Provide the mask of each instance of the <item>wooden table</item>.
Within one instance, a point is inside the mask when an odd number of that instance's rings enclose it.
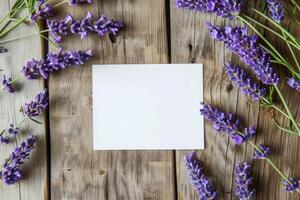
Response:
[[[243,123],[257,125],[259,132],[255,140],[256,145],[263,143],[272,147],[272,158],[288,176],[300,177],[298,147],[300,143],[299,138],[285,134],[278,130],[272,122],[270,111],[247,104],[247,99],[237,88],[231,85],[222,67],[226,61],[239,62],[222,44],[209,38],[205,23],[209,21],[215,24],[224,24],[228,22],[214,16],[175,8],[173,0],[96,0],[92,5],[73,7],[65,5],[57,10],[57,18],[63,18],[68,11],[77,17],[84,17],[89,10],[96,16],[105,14],[111,18],[124,21],[127,27],[118,37],[111,39],[107,37],[101,39],[96,35],[90,35],[87,39],[81,40],[77,37],[65,37],[63,45],[66,49],[93,49],[95,57],[84,66],[64,70],[51,75],[48,81],[39,80],[35,81],[20,80],[17,93],[11,95],[1,93],[0,127],[6,127],[12,122],[16,123],[22,118],[18,110],[23,103],[31,99],[44,87],[49,87],[50,104],[42,126],[27,121],[22,127],[22,136],[18,143],[30,132],[38,136],[38,143],[30,160],[24,166],[25,180],[13,186],[0,185],[0,200],[32,199],[109,200],[120,199],[171,200],[175,199],[188,200],[198,199],[189,182],[182,158],[189,151],[92,151],[92,64],[125,63],[205,63],[205,101],[228,111],[236,112],[242,117]],[[252,163],[257,191],[255,199],[260,200],[300,199],[298,194],[288,194],[283,191],[282,180],[264,161],[251,161],[253,148],[247,145],[236,146],[226,136],[215,134],[210,125],[206,123],[206,149],[198,154],[214,186],[219,192],[219,199],[236,199],[234,192],[234,167],[237,162],[246,160]],[[30,37],[6,44],[10,52],[0,55],[0,66],[5,69],[5,74],[18,75],[26,60],[33,58],[40,58],[53,49],[51,45],[37,37]],[[293,108],[294,113],[298,113],[299,94],[284,87],[284,92]],[[34,27],[24,25],[11,33],[7,38],[36,31]],[[17,143],[9,145],[1,145],[0,157],[3,162]],[[7,0],[0,5],[1,15],[10,8],[13,0]],[[278,118],[281,123],[286,123],[284,119]]]

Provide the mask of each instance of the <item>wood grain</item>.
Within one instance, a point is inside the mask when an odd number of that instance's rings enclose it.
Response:
[[[265,109],[260,109],[256,106],[250,106],[247,102],[245,96],[234,86],[229,81],[222,68],[226,61],[232,61],[248,69],[238,61],[237,57],[232,55],[229,51],[225,49],[222,43],[213,41],[208,36],[208,32],[205,23],[208,21],[213,24],[224,25],[230,23],[215,16],[192,11],[174,8],[173,2],[170,2],[171,14],[171,61],[174,63],[184,63],[188,62],[197,63],[204,63],[205,71],[204,82],[205,80],[205,102],[209,103],[226,111],[235,112],[242,118],[243,124],[250,124],[257,125],[258,130],[258,134],[255,139],[256,144],[264,144],[269,145],[272,149],[272,153],[271,157],[278,166],[289,176],[299,176],[298,168],[297,164],[293,164],[299,159],[298,148],[300,141],[297,137],[288,135],[280,131],[274,126],[269,110]],[[205,129],[206,137],[206,150],[198,152],[199,157],[203,163],[206,174],[210,177],[215,189],[219,191],[218,195],[219,199],[236,199],[234,192],[234,167],[236,163],[246,160],[253,165],[255,184],[257,191],[255,199],[299,199],[299,195],[286,193],[279,175],[264,161],[254,161],[251,159],[253,148],[247,145],[240,146],[234,145],[225,135],[217,135],[209,123],[206,123]],[[176,151],[176,166],[178,199],[199,199],[189,183],[182,158],[188,151]],[[298,102],[299,95],[285,87],[284,92],[290,102]],[[283,44],[274,39],[275,43],[283,53],[288,53]],[[293,110],[296,114],[299,106],[291,104]],[[273,39],[272,35],[267,34],[268,39]],[[283,122],[282,118],[276,116],[279,121]]]
[[[5,185],[1,180],[0,187],[0,199],[9,200],[24,199],[22,200],[34,199],[39,200],[48,198],[46,151],[46,131],[45,124],[41,125],[37,125],[36,123],[26,121],[21,127],[21,138],[9,145],[0,144],[0,159],[1,165],[17,145],[31,133],[38,136],[38,141],[36,145],[36,149],[31,156],[30,160],[25,162],[23,167],[24,179],[17,184],[10,186]],[[44,85],[42,80],[29,81],[25,79],[20,79],[16,85],[16,91],[13,95],[2,91],[0,95],[1,100],[0,103],[0,114],[1,118],[0,123],[1,130],[8,127],[10,123],[17,124],[24,118],[19,111],[20,107],[26,102],[33,100],[38,93],[43,89]],[[40,37],[36,36],[22,39],[3,45],[8,49],[8,53],[0,54],[0,65],[2,69],[4,69],[1,79],[3,74],[14,77],[15,78],[20,75],[21,70],[26,61],[34,58],[41,59],[43,51]],[[31,25],[22,25],[10,33],[5,39],[13,38],[25,34],[31,33],[37,29]],[[6,0],[0,4],[0,17],[6,14],[15,1],[11,0]],[[45,117],[41,117],[38,121],[43,121]]]
[[[96,34],[82,41],[77,37],[69,37],[62,45],[67,49],[71,48],[84,49],[92,48],[96,57],[82,67],[69,69],[51,76],[49,83],[50,93],[50,119],[51,141],[51,199],[99,199],[103,200],[124,199],[131,200],[135,199],[156,200],[161,199],[170,200],[175,198],[173,155],[172,151],[92,151],[92,82],[91,65],[105,63],[166,63],[168,58],[167,44],[165,2],[160,0],[136,0],[124,1],[120,0],[104,1],[94,1],[93,5],[73,8],[65,6],[59,12],[61,18],[67,11],[78,17],[84,17],[87,11],[92,11],[96,17],[103,13],[112,18],[124,21],[127,28],[116,38],[111,40],[107,37],[100,39]]]

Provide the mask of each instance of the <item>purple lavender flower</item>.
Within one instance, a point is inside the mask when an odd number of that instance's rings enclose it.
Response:
[[[91,50],[85,51],[77,51],[71,50],[68,52],[64,52],[60,48],[59,51],[55,53],[50,53],[48,54],[46,59],[37,60],[33,59],[33,60],[27,62],[23,67],[22,72],[27,79],[32,80],[32,79],[36,79],[41,76],[42,78],[47,79],[48,79],[50,71],[51,72],[52,72],[64,69],[68,67],[81,65],[92,57],[92,52]]]
[[[47,25],[56,43],[61,43],[62,39],[61,35],[75,34],[80,35],[81,39],[85,38],[88,34],[89,32],[93,32],[98,34],[101,37],[105,36],[106,34],[110,34],[117,35],[124,26],[123,22],[115,21],[109,19],[103,15],[99,18],[95,20],[93,18],[92,13],[88,12],[86,16],[87,17],[85,17],[79,20],[75,20],[69,13],[65,18],[65,19],[57,21],[58,20],[47,20]]]
[[[20,128],[15,126],[12,124],[10,124],[9,128],[5,130],[3,130],[0,134],[0,143],[5,144],[7,144],[20,133]]]
[[[195,152],[190,153],[184,157],[185,165],[189,173],[189,175],[191,182],[193,186],[197,192],[200,200],[215,200],[217,196],[217,192],[213,191],[211,184],[209,182],[208,178],[206,178],[203,171],[204,171],[201,165],[200,161],[197,160]]]
[[[209,105],[203,104],[202,108],[200,110],[201,115],[202,115],[212,124],[214,129],[219,132],[224,132],[237,144],[241,144],[251,138],[254,134],[255,128],[253,127],[245,128],[245,133],[246,134],[242,135],[239,133],[240,123],[240,119],[235,116],[234,114],[230,113],[226,113],[222,111],[212,107]]]
[[[181,8],[185,8],[206,13],[214,13],[224,18],[234,19],[236,15],[240,13],[242,9],[244,4],[244,0],[175,0],[175,7]]]
[[[281,22],[284,18],[285,17],[283,4],[277,0],[267,0],[267,5],[269,17],[270,16],[275,22],[280,23],[281,23]]]
[[[255,191],[252,187],[253,182],[253,178],[251,175],[250,165],[246,162],[242,163],[238,163],[235,169],[236,177],[235,181],[236,185],[235,195],[236,194],[240,200],[247,200],[252,198],[255,192]]]
[[[20,128],[16,126],[15,126],[12,124],[11,123],[8,129],[7,128],[7,133],[11,134],[9,135],[17,136],[20,132]]]
[[[87,4],[85,3],[90,4],[94,1],[92,0],[68,0],[70,5],[75,6],[79,5],[80,4]]]
[[[259,145],[259,150],[255,149],[254,153],[253,154],[253,159],[267,159],[269,157],[270,153],[270,148],[263,145]]]
[[[4,163],[2,171],[0,171],[0,176],[3,180],[5,184],[10,185],[14,184],[20,181],[22,178],[21,170],[20,170],[19,166],[11,164]]]
[[[69,27],[73,18],[70,14],[67,14],[65,18],[62,20],[47,20],[47,25],[52,36],[53,36],[54,40],[56,43],[60,43],[62,42],[62,38],[61,35],[66,35],[70,34],[70,32]]]
[[[299,93],[300,91],[300,81],[296,80],[298,79],[293,78],[289,78],[287,82],[288,85],[292,88],[298,91]]]
[[[37,116],[41,114],[43,110],[45,110],[48,105],[48,99],[47,90],[45,89],[39,93],[35,98],[35,100],[28,103],[25,103],[23,110],[25,115],[29,117],[33,117]]]
[[[280,80],[277,73],[274,70],[270,62],[270,55],[262,48],[258,44],[258,37],[253,35],[254,36],[247,36],[247,29],[239,26],[235,27],[227,26],[224,29],[218,26],[214,26],[209,23],[208,27],[210,31],[210,35],[213,39],[224,42],[226,47],[228,48],[240,57],[242,61],[249,65],[256,75],[258,79],[262,81],[265,84],[270,85],[274,84],[278,84]]]
[[[285,179],[284,182],[285,190],[288,192],[292,192],[296,190],[300,190],[300,180],[297,180],[293,178],[290,178],[288,183],[287,179],[286,181]]]
[[[54,11],[52,6],[48,4],[46,4],[44,8],[41,8],[41,7],[43,3],[44,2],[39,2],[36,10],[31,16],[31,22],[35,23],[36,21],[40,19],[44,19],[44,20],[49,18],[50,17],[54,16]]]
[[[4,182],[5,183],[9,185],[14,184],[19,181],[20,181],[22,177],[22,173],[20,168],[24,161],[25,160],[29,159],[29,156],[34,147],[36,140],[35,136],[30,135],[26,140],[21,143],[19,147],[15,148],[15,149],[10,156],[5,162],[3,165],[3,169],[1,170],[0,175],[1,178]]]
[[[266,93],[266,89],[262,87],[258,84],[254,82],[246,72],[241,68],[236,65],[232,64],[233,63],[229,63],[224,66],[224,67],[228,75],[229,79],[235,83],[235,84],[241,88],[242,93],[250,96],[251,98],[252,96],[253,101],[259,101]]]
[[[2,88],[8,92],[10,93],[14,93],[14,89],[11,82],[12,82],[12,78],[11,77],[7,78],[6,77],[4,74],[3,77],[2,83],[3,87]]]

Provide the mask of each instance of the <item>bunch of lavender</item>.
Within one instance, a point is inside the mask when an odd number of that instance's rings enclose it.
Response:
[[[196,152],[192,152],[190,153],[184,157],[185,165],[188,171],[191,182],[193,186],[197,192],[200,200],[215,200],[217,196],[217,192],[213,190],[211,185],[207,177],[205,177],[203,168],[202,167],[200,161],[197,160],[196,156]]]
[[[29,156],[32,150],[34,149],[36,141],[36,137],[31,135],[31,136],[21,143],[19,147],[15,148],[15,150],[11,153],[10,157],[6,160],[1,171],[0,172],[0,177],[3,181],[5,184],[9,185],[14,184],[18,182],[22,179],[22,175],[21,166],[24,162],[24,161],[29,159]]]
[[[61,43],[62,41],[62,35],[64,35],[75,34],[80,35],[81,39],[85,38],[90,32],[96,33],[101,37],[105,36],[106,34],[110,34],[117,35],[119,32],[123,27],[124,26],[122,22],[112,20],[103,15],[101,17],[94,20],[92,15],[89,11],[86,16],[82,19],[78,20],[75,20],[74,17],[69,14],[62,20],[47,20],[47,25],[56,43]]]
[[[92,57],[92,52],[91,50],[85,51],[79,51],[71,50],[67,52],[63,52],[61,48],[55,53],[50,53],[48,54],[46,59],[42,59],[38,60],[34,59],[30,61],[27,62],[23,67],[22,72],[25,77],[30,80],[35,79],[39,77],[43,77],[44,79],[48,79],[50,71],[51,72],[57,71],[73,66],[78,66],[83,64]]]
[[[300,135],[300,130],[299,126],[289,108],[278,86],[277,86],[280,81],[278,74],[275,71],[271,64],[271,58],[269,54],[266,50],[259,46],[258,42],[258,38],[256,35],[248,36],[247,33],[247,28],[238,26],[236,27],[227,26],[223,28],[219,26],[214,26],[209,23],[208,27],[210,31],[210,35],[213,39],[224,42],[226,47],[238,55],[242,61],[249,65],[249,66],[253,71],[256,74],[257,78],[267,85],[271,85],[275,88],[276,92],[285,108],[286,112],[280,112],[278,108],[272,105],[276,110],[283,114],[289,119],[293,126],[294,127],[286,132],[292,132],[296,135]],[[277,126],[284,130],[288,130],[280,126]]]
[[[224,66],[224,67],[227,74],[230,80],[236,84],[241,90],[243,94],[249,95],[252,99],[254,101],[258,101],[263,98],[263,97],[266,93],[267,89],[254,82],[251,78],[243,69],[232,63],[229,63]]]
[[[255,191],[252,187],[253,182],[253,178],[251,174],[250,165],[246,162],[242,163],[238,163],[236,166],[235,170],[236,178],[235,177],[236,188],[235,192],[239,199],[242,200],[248,200],[252,198],[255,192]]]
[[[175,0],[175,7],[182,8],[186,8],[191,9],[197,11],[208,13],[214,13],[224,18],[234,19],[236,15],[238,15],[241,11],[244,5],[244,0]]]
[[[258,41],[258,37],[253,35],[248,37],[247,32],[247,28],[238,26],[236,27],[227,26],[223,28],[219,26],[214,26],[208,22],[208,27],[210,31],[210,35],[213,39],[224,42],[225,46],[239,56],[241,60],[247,64],[255,73],[258,79],[259,79],[264,83],[268,85],[277,85],[280,80],[278,75],[275,71],[270,62],[270,57],[269,53],[259,46]]]
[[[279,174],[284,181],[286,187],[286,189],[288,185],[290,190],[291,188],[293,183],[291,182],[289,178],[282,173],[269,157],[268,157],[270,153],[270,149],[264,145],[260,145],[258,146],[248,139],[246,139],[246,135],[239,131],[236,127],[236,121],[240,121],[237,117],[233,122],[232,117],[233,113],[227,113],[212,107],[209,105],[205,105],[205,103],[200,111],[200,112],[213,126],[216,131],[221,131],[227,133],[230,137],[230,135],[234,134],[238,135],[251,145],[254,149],[253,158],[255,159],[259,159],[266,160],[269,165]],[[292,191],[296,191],[300,193],[300,188],[296,188]],[[235,143],[236,143],[236,139],[232,138]]]

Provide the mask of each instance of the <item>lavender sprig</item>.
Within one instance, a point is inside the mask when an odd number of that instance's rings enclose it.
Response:
[[[251,127],[245,128],[245,134],[243,135],[239,134],[240,123],[240,119],[235,116],[234,114],[230,113],[226,113],[219,110],[210,106],[210,105],[203,104],[201,109],[200,110],[201,115],[203,115],[208,121],[212,123],[214,129],[219,132],[225,132],[235,143],[239,145],[253,137],[256,131],[254,127]]]
[[[207,111],[203,112],[199,111],[208,121],[212,123],[214,127],[216,126],[215,130],[220,132],[220,129],[218,129],[219,124],[232,124],[230,123],[226,123],[229,121],[223,116],[232,115],[231,113],[226,113],[222,111],[212,107],[209,105],[203,105],[204,109],[204,110],[208,110],[208,112],[212,112],[212,114],[207,114]],[[268,147],[266,147],[263,145],[258,146],[249,140],[246,141],[255,149],[254,156],[259,156],[259,159],[263,159],[267,161],[267,162],[282,178],[285,182],[285,186],[286,184],[287,183],[292,184],[292,183],[278,168],[273,162],[270,158],[268,158],[270,152]],[[235,133],[239,135],[243,138],[245,138],[244,134],[238,131],[238,129],[229,129],[231,130],[235,130]],[[295,190],[300,193],[300,187]],[[227,131],[227,129],[222,129],[222,131]]]
[[[267,5],[269,17],[270,16],[275,22],[280,23],[281,23],[281,22],[284,18],[285,17],[283,4],[277,0],[267,0]]]
[[[238,86],[239,86],[243,94],[249,95],[253,100],[254,101],[258,101],[265,95],[267,91],[266,88],[261,87],[259,84],[255,83],[247,73],[241,68],[236,65],[232,64],[233,63],[229,63],[224,66],[224,67],[228,76],[230,80],[236,84]]]
[[[26,140],[21,143],[19,147],[15,148],[15,149],[10,156],[5,162],[3,165],[3,169],[0,172],[0,177],[4,182],[5,184],[9,185],[14,184],[18,182],[22,179],[22,175],[21,166],[24,162],[24,161],[29,159],[29,156],[32,150],[34,149],[36,141],[36,137],[31,135]]]
[[[242,61],[249,65],[256,75],[259,80],[268,85],[277,85],[280,80],[278,75],[275,71],[270,62],[270,54],[258,45],[258,37],[254,35],[249,37],[247,34],[247,29],[239,26],[235,27],[227,26],[223,28],[219,26],[214,26],[208,22],[208,27],[210,31],[210,35],[213,39],[224,42],[226,47],[232,51],[239,56]]]
[[[41,76],[45,79],[48,79],[50,71],[51,72],[57,71],[73,66],[78,66],[83,64],[92,57],[92,52],[91,50],[85,51],[77,51],[71,50],[67,52],[63,52],[61,48],[57,53],[50,53],[48,54],[46,59],[37,60],[33,59],[33,60],[27,62],[24,66],[22,70],[22,72],[26,78],[30,80],[35,79],[36,79]]]
[[[97,33],[100,37],[104,37],[106,34],[110,34],[117,35],[124,26],[123,22],[118,21],[114,21],[110,19],[103,15],[99,18],[93,20],[93,16],[91,12],[88,12],[86,16],[86,17],[83,18],[78,20],[75,20],[73,16],[69,14],[62,20],[47,20],[47,25],[53,38],[56,43],[61,43],[62,41],[62,35],[66,35],[73,34],[80,35],[81,39],[85,38],[90,32]]]
[[[184,157],[185,165],[188,171],[191,182],[194,188],[197,192],[200,200],[215,200],[217,196],[217,192],[213,190],[211,185],[207,177],[205,177],[203,168],[202,167],[200,161],[197,160],[196,156],[196,152],[192,152],[190,153]]]
[[[252,198],[255,192],[255,191],[252,187],[253,182],[253,178],[251,175],[250,165],[246,162],[242,163],[238,163],[236,166],[235,170],[236,176],[235,180],[236,186],[235,194],[237,195],[240,200],[248,200]]]
[[[238,15],[241,11],[244,5],[244,0],[175,0],[175,7],[181,8],[185,8],[206,13],[215,13],[215,14],[224,18],[234,19],[236,15]]]

